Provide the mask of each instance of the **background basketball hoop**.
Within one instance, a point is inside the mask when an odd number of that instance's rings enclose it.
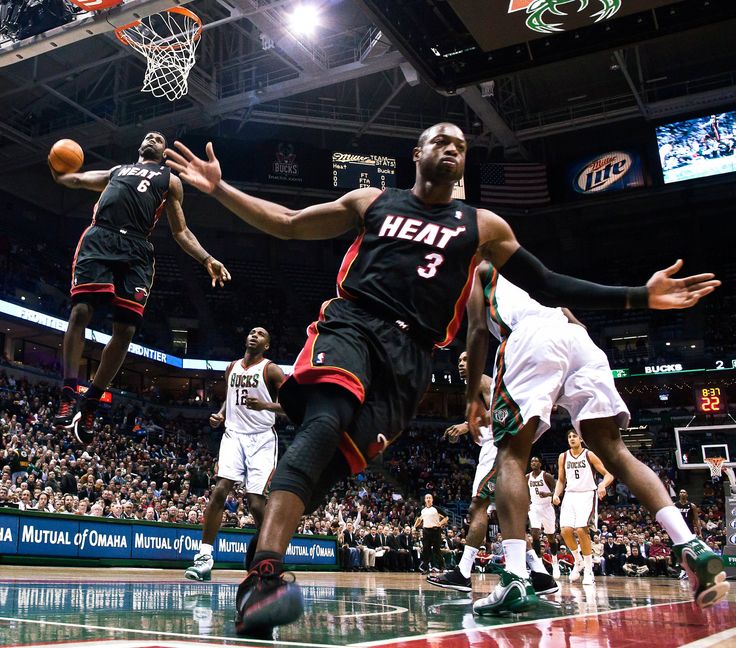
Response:
[[[721,478],[722,474],[723,465],[725,462],[725,457],[706,457],[705,461],[708,465],[710,470],[711,478]]]
[[[155,97],[165,97],[171,101],[181,98],[188,92],[188,75],[195,62],[195,53],[202,31],[202,21],[195,13],[183,7],[174,7],[163,12],[155,14],[116,29],[115,34],[120,41],[136,50],[147,59],[147,67],[142,92],[151,92]]]

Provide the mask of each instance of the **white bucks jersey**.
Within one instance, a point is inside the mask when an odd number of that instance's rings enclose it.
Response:
[[[527,292],[519,288],[500,275],[496,269],[492,267],[484,285],[484,292],[487,311],[487,324],[491,333],[500,341],[509,336],[512,331],[516,329],[523,320],[531,318],[541,318],[560,323],[568,323],[567,318],[560,308],[550,308],[542,305],[531,297]]]
[[[541,495],[550,495],[551,492],[544,478],[544,471],[541,471],[537,477],[534,477],[533,473],[529,473],[528,480],[528,484],[530,495],[530,500],[532,505],[546,505],[551,504],[551,499],[549,496],[545,497],[541,497]]]
[[[248,398],[255,398],[261,401],[274,402],[267,387],[266,368],[271,361],[264,359],[256,364],[246,367],[242,359],[233,363],[227,377],[227,397],[225,426],[227,431],[231,431],[239,434],[255,434],[270,431],[275,422],[275,413],[263,410],[259,411],[247,408],[246,403]]]
[[[566,483],[565,490],[569,492],[583,492],[596,490],[596,485],[593,473],[593,469],[590,463],[588,455],[588,450],[584,449],[578,457],[574,457],[570,450],[566,451],[565,456],[565,467]]]

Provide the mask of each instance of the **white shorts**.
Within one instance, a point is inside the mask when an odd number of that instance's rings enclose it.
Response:
[[[495,493],[495,482],[496,472],[494,466],[497,453],[497,448],[492,440],[486,440],[481,447],[475,474],[472,491],[473,497],[480,497],[484,499],[493,498]]]
[[[580,492],[566,491],[562,501],[560,513],[560,528],[568,527],[575,528],[585,528],[589,526],[590,521],[596,510],[596,491],[584,491]]]
[[[531,418],[540,417],[535,441],[550,427],[550,417],[554,404],[563,407],[570,415],[574,428],[580,434],[580,420],[615,417],[619,427],[627,427],[630,416],[627,408],[617,391],[606,355],[593,342],[581,326],[539,318],[529,317],[515,330],[499,348],[496,359],[493,381],[492,421],[494,436],[497,442],[507,434],[516,434]]]
[[[554,507],[550,504],[536,505],[532,504],[529,509],[529,520],[530,528],[535,529],[541,529],[546,534],[554,534],[556,529],[556,519]]]
[[[278,439],[275,431],[270,430],[266,432],[253,434],[240,434],[230,431],[226,431],[221,442],[219,454],[217,476],[236,482],[242,482],[247,493],[259,494],[264,495],[276,467],[278,452]]]

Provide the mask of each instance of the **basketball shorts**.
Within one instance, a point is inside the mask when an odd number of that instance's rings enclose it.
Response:
[[[140,323],[153,283],[155,268],[153,245],[142,237],[122,234],[110,228],[93,225],[86,229],[79,240],[72,265],[72,279],[71,294],[74,302],[96,303],[102,298],[111,301],[114,308],[114,320],[135,323]]]
[[[276,467],[278,455],[278,440],[276,432],[272,429],[262,433],[248,434],[240,434],[227,430],[222,438],[219,452],[217,476],[239,483],[243,484],[247,493],[264,495],[266,491]]]
[[[473,497],[484,499],[494,499],[495,493],[496,472],[495,461],[497,453],[497,448],[492,440],[486,440],[481,447],[472,489]]]
[[[279,402],[291,420],[299,425],[303,419],[306,405],[303,386],[326,383],[339,385],[352,394],[361,405],[348,430],[343,433],[339,447],[353,474],[363,471],[367,463],[395,440],[413,417],[431,379],[431,349],[417,341],[393,323],[375,315],[348,300],[337,298],[323,304],[319,319],[308,327],[306,343],[296,360],[293,372],[282,385],[279,394]]]
[[[591,519],[594,515],[596,510],[596,491],[584,491],[580,492],[566,491],[563,498],[560,511],[560,527],[584,528],[588,527]]]
[[[507,435],[515,435],[531,418],[540,417],[535,441],[549,428],[552,409],[556,405],[563,407],[570,415],[574,428],[580,433],[580,420],[614,417],[619,427],[627,427],[630,413],[615,387],[611,370],[606,356],[593,342],[581,326],[531,317],[526,320],[503,341],[497,352],[493,379],[492,412],[491,416],[494,436],[497,443]]]
[[[556,529],[556,519],[554,507],[550,504],[536,505],[532,504],[529,509],[529,524],[531,529],[541,529],[546,534],[554,534]]]

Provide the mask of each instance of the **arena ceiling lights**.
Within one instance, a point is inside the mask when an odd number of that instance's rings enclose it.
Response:
[[[736,17],[736,3],[731,0],[557,0],[487,0],[481,3],[474,0],[414,0],[407,2],[392,0],[359,0],[362,5],[396,46],[429,83],[442,90],[452,92],[461,87],[485,81],[501,75],[598,51],[607,50]]]

